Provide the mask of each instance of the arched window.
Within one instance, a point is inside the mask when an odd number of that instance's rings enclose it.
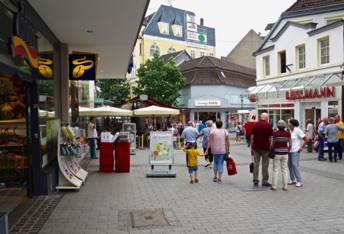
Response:
[[[153,57],[155,51],[157,51],[159,56],[160,56],[160,49],[156,44],[155,42],[154,45],[153,44],[150,48],[150,57]]]
[[[176,49],[172,46],[168,48],[167,53],[168,54],[170,54],[176,52]]]

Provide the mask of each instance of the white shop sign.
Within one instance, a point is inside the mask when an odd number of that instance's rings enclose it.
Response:
[[[219,100],[196,100],[195,102],[195,106],[221,106],[221,101]]]

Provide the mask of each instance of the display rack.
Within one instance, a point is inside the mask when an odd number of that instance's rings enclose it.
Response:
[[[59,191],[61,189],[70,189],[78,191],[86,180],[87,176],[88,176],[88,172],[81,167],[76,160],[76,157],[83,157],[82,154],[86,154],[85,150],[84,145],[80,146],[78,151],[72,150],[66,151],[64,147],[68,147],[62,144],[69,144],[73,142],[81,143],[77,140],[81,137],[75,134],[69,134],[63,133],[61,128],[58,135],[58,154],[59,176],[58,186],[56,187],[56,191]]]

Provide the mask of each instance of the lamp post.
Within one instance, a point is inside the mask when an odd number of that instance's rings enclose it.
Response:
[[[240,94],[241,104],[241,109],[243,109],[243,96],[244,95]]]

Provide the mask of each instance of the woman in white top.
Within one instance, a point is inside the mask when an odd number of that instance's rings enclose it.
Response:
[[[299,167],[300,153],[308,142],[308,138],[304,133],[299,127],[299,123],[296,119],[292,119],[291,121],[290,119],[288,125],[291,131],[292,145],[292,147],[288,155],[288,167],[290,172],[290,176],[291,180],[287,183],[290,185],[295,184],[296,187],[300,187],[303,186]]]

